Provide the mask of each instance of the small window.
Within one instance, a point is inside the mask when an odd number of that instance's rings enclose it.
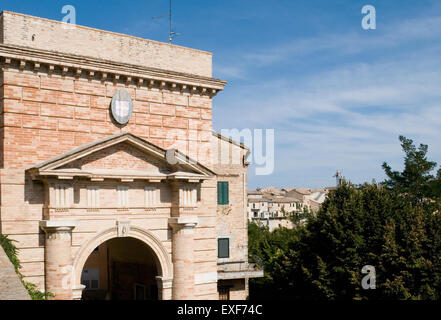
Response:
[[[223,182],[219,181],[217,186],[218,198],[218,204],[220,205],[224,205],[229,204],[229,186],[228,182]]]
[[[219,238],[218,241],[218,258],[229,258],[229,238]]]

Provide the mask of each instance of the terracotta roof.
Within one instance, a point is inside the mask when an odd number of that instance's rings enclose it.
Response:
[[[294,191],[296,191],[301,194],[307,195],[311,194],[312,190],[308,188],[295,188]]]

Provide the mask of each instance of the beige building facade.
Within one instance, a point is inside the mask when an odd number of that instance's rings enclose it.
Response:
[[[288,228],[294,228],[295,226],[290,217],[293,213],[302,212],[306,209],[311,212],[317,212],[322,204],[325,200],[330,190],[334,189],[333,187],[320,189],[298,188],[287,188],[281,189],[274,187],[268,187],[255,190],[249,190],[247,193],[248,202],[247,207],[248,217],[249,221],[253,221],[259,225],[266,226],[272,231],[277,228],[283,227]]]
[[[263,275],[261,271],[248,263],[247,240],[246,185],[247,148],[212,132],[212,99],[227,83],[212,77],[210,53],[80,26],[71,28],[60,22],[4,11],[0,16],[0,105],[1,109],[0,232],[17,241],[24,279],[35,284],[42,290],[54,293],[56,299],[245,299],[248,295],[248,278]],[[240,153],[240,161],[218,162],[221,147]]]

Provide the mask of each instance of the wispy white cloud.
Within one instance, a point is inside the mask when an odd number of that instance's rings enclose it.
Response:
[[[323,52],[330,53],[337,55],[348,55],[360,53],[366,53],[378,51],[378,49],[392,49],[415,42],[422,42],[434,39],[438,42],[432,44],[440,48],[439,40],[441,33],[441,15],[432,17],[407,19],[390,25],[385,25],[383,30],[374,31],[381,36],[363,37],[362,33],[367,31],[351,32],[340,34],[327,33],[315,37],[295,39],[282,43],[278,43],[260,48],[250,51],[249,50],[231,53],[231,59],[227,61],[228,65],[236,70],[236,74],[240,74],[242,78],[247,71],[257,68],[283,62],[289,60],[301,59],[317,53]],[[233,78],[235,74],[230,74]]]
[[[249,84],[242,84],[240,90],[234,91],[222,101],[222,112],[215,111],[215,123],[218,128],[245,127],[276,128],[276,169],[273,177],[250,177],[250,185],[263,185],[277,181],[281,184],[296,184],[283,177],[296,177],[300,184],[318,186],[334,181],[328,177],[332,170],[340,169],[355,182],[369,181],[373,178],[383,179],[381,163],[386,160],[396,166],[400,165],[402,156],[397,136],[403,134],[420,142],[429,144],[431,157],[441,160],[441,146],[438,141],[441,134],[441,62],[439,58],[441,44],[438,40],[441,35],[441,17],[430,17],[402,21],[399,25],[387,26],[381,36],[364,39],[355,34],[333,35],[299,40],[273,49],[244,54],[232,68],[243,78],[251,69],[268,65],[281,66],[289,60],[307,58],[320,51],[332,57],[339,57],[363,52],[373,47],[379,58],[365,62],[366,54],[347,62],[342,62],[330,68],[318,70],[301,75],[279,77],[272,75],[270,79],[250,79]]]

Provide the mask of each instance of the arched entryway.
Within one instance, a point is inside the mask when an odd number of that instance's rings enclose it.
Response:
[[[144,229],[132,227],[127,236],[118,237],[118,228],[112,228],[102,232],[89,241],[79,250],[74,261],[74,283],[73,290],[75,299],[95,300],[108,299],[123,300],[142,299],[170,299],[172,278],[173,272],[170,257],[162,242],[151,233]]]
[[[85,287],[82,294],[82,300],[158,300],[158,293],[157,280],[158,272],[153,251],[141,241],[137,239],[129,237],[111,239],[98,246],[89,256],[83,268],[81,282]]]

